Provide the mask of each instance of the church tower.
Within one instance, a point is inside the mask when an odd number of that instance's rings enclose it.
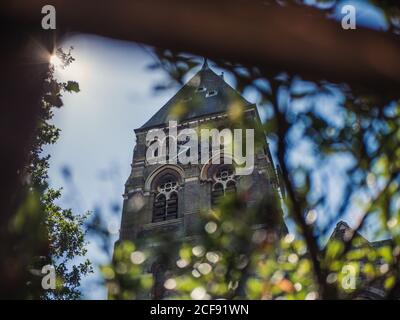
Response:
[[[254,168],[249,175],[237,175],[233,164],[220,163],[220,164],[205,163],[191,164],[172,163],[158,164],[149,164],[146,158],[146,152],[149,146],[146,136],[151,130],[166,129],[170,120],[176,120],[178,133],[185,128],[192,128],[196,130],[202,127],[216,128],[220,130],[227,127],[237,127],[232,120],[238,115],[249,126],[254,128],[261,125],[256,105],[249,102],[224,81],[223,75],[217,75],[205,61],[200,71],[191,79],[155,114],[141,127],[135,130],[136,138],[136,145],[134,149],[131,173],[125,185],[123,209],[120,233],[120,241],[127,240],[142,243],[156,235],[167,234],[175,239],[187,239],[195,237],[198,224],[200,211],[212,208],[226,194],[247,188],[247,206],[254,206],[264,197],[279,197],[279,182],[266,139],[265,133],[261,130],[261,146],[254,151]],[[265,222],[269,220],[260,221],[259,227],[268,227]],[[282,219],[282,213],[279,207],[279,212],[270,214],[278,214]],[[287,230],[283,225],[282,230]]]

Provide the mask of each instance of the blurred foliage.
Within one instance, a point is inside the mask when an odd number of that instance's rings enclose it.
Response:
[[[67,52],[59,48],[55,53],[61,62],[60,66],[50,65],[49,75],[44,87],[44,94],[35,145],[31,153],[31,164],[29,172],[31,176],[32,187],[40,193],[39,202],[44,211],[46,225],[49,241],[48,264],[54,265],[57,278],[55,290],[48,290],[41,294],[41,298],[54,299],[76,299],[80,297],[79,287],[81,278],[93,271],[89,259],[78,262],[77,258],[86,256],[86,246],[84,224],[89,213],[81,215],[73,213],[71,209],[63,209],[56,204],[61,195],[61,190],[55,190],[49,187],[47,181],[47,170],[49,166],[49,155],[43,156],[43,146],[56,143],[59,137],[60,129],[49,123],[54,114],[53,109],[62,107],[62,96],[64,92],[76,93],[80,91],[78,83],[74,81],[60,82],[54,77],[55,67],[66,68],[75,60],[71,54],[72,46]]]
[[[129,300],[146,297],[150,296],[153,283],[153,279],[151,274],[147,273],[143,266],[147,256],[145,252],[136,249],[136,247],[132,242],[126,241],[115,246],[114,255],[114,260],[113,264],[101,266],[101,270],[102,274],[107,282],[107,288],[110,299],[120,299]]]
[[[253,212],[245,207],[245,197],[239,193],[233,197],[227,197],[218,208],[202,214],[203,230],[196,239],[188,239],[177,243],[178,250],[170,248],[176,239],[153,240],[149,257],[167,257],[163,262],[162,278],[154,278],[163,284],[162,293],[156,296],[141,287],[137,280],[133,286],[127,285],[126,267],[121,277],[120,255],[116,253],[113,263],[107,266],[107,279],[113,289],[109,292],[111,298],[135,297],[140,298],[195,299],[361,299],[371,298],[371,290],[383,298],[400,298],[400,196],[399,192],[400,174],[400,100],[391,100],[373,93],[360,95],[344,84],[336,85],[325,82],[313,83],[303,81],[300,76],[283,73],[273,75],[264,70],[223,61],[216,61],[217,65],[231,75],[239,92],[257,91],[260,112],[263,116],[263,128],[276,148],[274,156],[282,171],[282,178],[286,196],[281,200],[286,221],[294,226],[294,234],[286,233],[279,228],[279,221],[268,222],[269,228],[254,228]],[[157,91],[183,83],[184,76],[198,65],[196,57],[183,53],[156,49],[155,54],[159,59],[149,69],[161,68],[170,75],[171,83],[156,86]],[[388,32],[399,32],[399,4],[394,1],[369,1],[384,12],[389,27]],[[317,1],[329,16],[342,1]],[[263,198],[260,208],[275,208],[281,204],[277,198],[266,203]],[[340,220],[350,216],[355,228],[341,228]],[[150,261],[142,260],[143,271],[146,276],[153,273]],[[341,183],[335,188],[328,184],[336,173],[340,173]],[[307,161],[294,161],[293,153],[302,152]],[[360,233],[367,234],[369,240],[385,238],[385,241],[367,241]],[[149,246],[139,243],[140,250],[149,250]],[[332,208],[332,192],[337,201]],[[121,246],[126,249],[124,243],[118,243],[116,250]],[[131,242],[131,250],[138,250]],[[286,1],[299,4],[304,1]],[[300,145],[307,147],[299,151]],[[372,230],[367,228],[368,224],[373,226]]]
[[[65,68],[74,61],[71,52],[72,48],[66,52],[59,48],[56,53],[61,63],[59,66],[50,65],[48,76],[44,84],[44,92],[34,140],[25,171],[21,175],[21,183],[25,192],[25,199],[22,199],[20,208],[8,228],[14,238],[10,247],[13,263],[9,266],[16,265],[14,276],[23,279],[25,283],[14,292],[2,293],[4,298],[53,299],[75,299],[80,297],[79,287],[81,278],[92,271],[91,264],[88,260],[76,263],[77,259],[86,255],[84,223],[88,214],[76,215],[69,209],[63,209],[57,203],[61,196],[61,190],[56,190],[49,187],[48,182],[49,155],[44,154],[44,146],[56,143],[59,137],[60,129],[50,123],[54,115],[53,109],[62,107],[62,95],[66,92],[79,92],[79,84],[73,81],[63,82],[57,81],[55,77],[55,67]],[[42,279],[47,273],[42,274],[42,268],[46,265],[51,265],[55,268],[56,278],[56,290],[44,290],[41,285]],[[16,288],[19,282],[15,282]]]
[[[217,208],[201,214],[201,227],[198,237],[181,241],[163,236],[152,240],[152,247],[140,242],[116,242],[112,261],[100,267],[111,299],[165,298],[170,299],[348,299],[364,298],[367,291],[372,287],[382,290],[384,298],[398,298],[400,294],[400,199],[399,195],[400,169],[400,100],[391,101],[372,92],[368,95],[359,95],[346,85],[334,85],[326,82],[312,83],[304,81],[299,76],[284,73],[272,74],[265,70],[223,61],[214,61],[234,79],[238,91],[244,92],[248,90],[257,92],[260,112],[263,116],[263,128],[276,148],[273,156],[281,169],[281,194],[286,196],[263,199],[255,209],[246,208],[246,191],[225,198]],[[38,267],[48,263],[57,265],[58,289],[47,294],[35,287],[35,281],[27,279],[33,293],[20,292],[18,297],[77,298],[80,277],[91,271],[88,261],[68,269],[74,257],[85,255],[83,224],[86,216],[78,216],[55,205],[61,191],[49,189],[47,183],[48,156],[42,157],[42,145],[56,143],[60,130],[47,122],[53,117],[52,108],[62,106],[62,92],[80,91],[76,82],[59,83],[53,77],[54,69],[50,69],[37,136],[26,175],[27,196],[8,227],[15,235],[11,249],[5,248],[8,259],[5,263],[16,267],[6,275],[12,279],[18,276],[18,266],[31,265],[32,278],[38,280]],[[196,58],[187,54],[168,50],[154,50],[159,60],[148,68],[165,70],[170,76],[170,82],[155,86],[160,90],[184,83],[183,79],[198,63]],[[399,34],[400,15],[398,1],[367,1],[384,12],[389,32]],[[88,226],[102,238],[104,251],[109,251],[109,231],[101,216],[95,216]],[[316,5],[330,16],[344,1],[318,0]],[[286,221],[294,226],[294,233],[287,233],[280,219],[270,219],[269,214],[282,207]],[[338,229],[330,236],[336,223],[350,214],[354,219],[355,229]],[[334,189],[328,182],[340,170],[341,183]],[[67,65],[73,61],[71,54],[59,51],[59,55]],[[292,155],[301,152],[305,155],[303,161],[294,161]],[[389,239],[371,243],[362,237],[361,232],[372,239]],[[233,122],[242,122],[240,112],[234,112]],[[267,227],[255,227],[260,217],[266,222]],[[285,4],[302,4],[306,1],[278,1]],[[352,285],[351,270],[355,273],[355,286]],[[333,192],[336,199],[336,206],[331,206]],[[374,226],[373,230],[366,230],[368,222]]]
[[[398,0],[365,0],[365,2],[371,5],[374,9],[382,12],[384,16],[386,22],[388,26],[388,31],[396,34],[400,34],[400,8]],[[334,12],[339,6],[348,4],[348,2],[343,0],[316,0],[316,5],[321,9],[325,10],[330,13]],[[306,4],[308,1],[296,1],[299,3]]]
[[[398,261],[400,257],[399,171],[400,167],[400,103],[375,94],[359,95],[346,85],[334,85],[326,82],[312,83],[304,81],[298,76],[284,73],[271,74],[264,70],[223,61],[215,62],[234,79],[237,91],[244,92],[248,90],[257,92],[259,108],[263,118],[262,129],[275,147],[274,158],[279,165],[281,174],[280,191],[282,198],[265,196],[254,210],[246,207],[246,189],[227,197],[213,210],[202,212],[198,235],[190,239],[175,239],[166,233],[149,240],[151,245],[138,239],[136,244],[129,241],[118,241],[115,245],[112,262],[101,267],[110,299],[348,299],[370,298],[371,286],[385,298],[400,298],[400,278]],[[197,58],[187,54],[168,50],[153,49],[158,61],[149,66],[149,70],[162,69],[169,75],[170,81],[154,86],[157,91],[182,85],[186,75],[199,65]],[[397,1],[372,1],[368,1],[384,13],[388,26],[388,32],[399,33],[399,7]],[[90,224],[90,229],[100,236],[105,251],[110,249],[108,225],[98,214]],[[344,1],[319,0],[312,4],[331,16]],[[331,208],[333,188],[327,183],[336,172],[341,172],[341,182],[335,207]],[[286,221],[294,226],[294,233],[288,233],[282,221],[270,216],[282,207]],[[243,113],[231,112],[229,126],[244,125]],[[332,234],[335,224],[350,213],[356,229],[345,227],[339,223]],[[305,0],[279,1],[283,5],[305,5]],[[293,153],[303,152],[306,162],[293,161]],[[360,234],[366,232],[371,239],[384,238],[389,240],[369,242]],[[183,102],[175,113],[184,114],[188,111]],[[368,221],[375,227],[372,231],[365,228]],[[306,145],[306,149],[299,150],[299,145]],[[265,225],[260,227],[257,223],[261,220]]]

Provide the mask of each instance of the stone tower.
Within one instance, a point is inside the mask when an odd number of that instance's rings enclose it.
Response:
[[[170,120],[178,120],[177,132],[184,128],[198,128],[204,126],[221,129],[227,126],[231,116],[238,113],[253,127],[261,124],[256,105],[250,103],[224,81],[223,75],[217,75],[205,61],[200,71],[191,79],[152,117],[141,127],[135,130],[136,138],[136,145],[134,149],[131,173],[125,185],[123,209],[120,233],[120,241],[131,240],[137,243],[145,241],[155,235],[170,234],[176,239],[192,238],[195,234],[200,210],[210,209],[225,193],[239,191],[245,187],[249,189],[248,206],[255,205],[260,198],[278,194],[279,183],[264,132],[261,132],[263,144],[254,153],[254,169],[250,175],[236,176],[234,165],[205,163],[182,165],[179,161],[175,164],[170,163],[149,165],[146,156],[146,151],[149,146],[146,142],[146,135],[151,130],[167,127]],[[265,227],[265,221],[261,221],[259,227]],[[279,208],[279,215],[283,216]]]

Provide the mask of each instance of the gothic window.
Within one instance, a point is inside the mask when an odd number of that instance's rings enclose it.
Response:
[[[157,195],[154,202],[153,217],[153,222],[156,222],[165,220],[166,200],[166,198],[164,194],[161,194]]]
[[[231,194],[236,192],[236,183],[233,168],[224,166],[219,169],[215,174],[213,178],[214,178],[214,183],[212,187],[211,200],[212,206],[218,205],[222,197],[227,194]]]
[[[236,191],[236,185],[235,181],[231,180],[227,182],[225,192],[228,193],[235,193]]]
[[[212,204],[213,206],[218,205],[219,201],[224,194],[224,189],[222,184],[220,183],[215,183],[212,190]]]
[[[153,206],[153,222],[158,222],[167,220],[176,219],[178,212],[178,195],[177,191],[178,189],[178,185],[177,181],[173,175],[167,175],[159,181],[159,184],[156,189],[156,193]]]
[[[166,216],[166,220],[172,219],[176,219],[177,217],[178,201],[178,197],[176,192],[172,192],[174,193],[171,193],[168,200],[167,199]]]

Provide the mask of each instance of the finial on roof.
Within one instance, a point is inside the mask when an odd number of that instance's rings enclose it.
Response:
[[[202,65],[202,70],[209,69],[208,61],[207,58],[204,58],[203,67]]]

